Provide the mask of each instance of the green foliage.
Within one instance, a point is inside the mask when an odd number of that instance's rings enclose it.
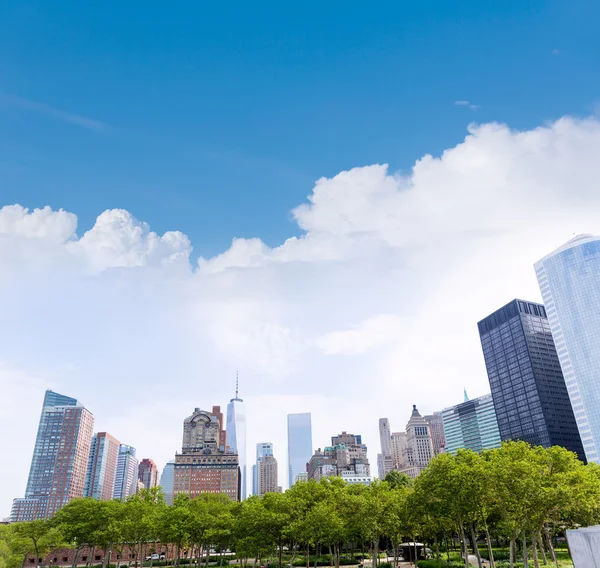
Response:
[[[347,485],[338,477],[296,483],[289,491],[250,498],[241,503],[231,502],[225,495],[203,494],[193,498],[179,493],[168,507],[159,488],[141,491],[124,502],[76,499],[60,510],[51,520],[0,526],[0,568],[19,568],[28,555],[42,557],[49,551],[67,545],[78,554],[85,545],[106,551],[133,547],[139,559],[170,543],[172,551],[166,561],[143,562],[154,567],[204,564],[210,551],[209,562],[226,565],[229,559],[213,552],[232,549],[240,561],[264,564],[268,558],[272,566],[320,566],[358,564],[357,559],[346,556],[350,551],[377,558],[380,550],[397,548],[400,543],[415,540],[425,542],[435,553],[457,537],[482,542],[498,538],[506,541],[518,538],[528,546],[545,534],[556,535],[575,525],[592,525],[600,522],[600,465],[584,465],[571,453],[561,448],[531,447],[523,442],[510,442],[497,449],[483,452],[459,451],[456,456],[445,454],[436,457],[420,477],[413,481],[395,471],[371,486]],[[466,566],[460,554],[443,552],[438,560],[419,561],[420,568],[457,568]],[[490,549],[472,551],[497,563],[495,568],[503,568],[508,559],[507,553]],[[568,551],[556,550],[559,563],[568,562]]]

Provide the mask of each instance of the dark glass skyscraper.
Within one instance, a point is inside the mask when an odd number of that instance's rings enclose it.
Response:
[[[558,445],[577,453],[581,460],[585,460],[583,448],[544,307],[540,304],[519,300],[514,300],[478,323],[484,356],[500,433],[502,440],[523,440],[533,445],[549,446]]]

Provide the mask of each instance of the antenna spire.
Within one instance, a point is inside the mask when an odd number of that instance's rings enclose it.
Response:
[[[236,400],[238,398],[239,386],[239,373],[240,372],[236,371],[236,392],[235,396]]]

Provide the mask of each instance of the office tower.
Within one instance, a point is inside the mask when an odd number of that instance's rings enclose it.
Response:
[[[289,488],[293,485],[298,474],[306,472],[306,466],[312,455],[312,438],[311,413],[288,414],[288,476]]]
[[[106,432],[101,432],[94,435],[91,446],[90,454],[85,482],[84,493],[84,497],[91,497],[98,500],[109,500],[113,499],[113,495],[120,447],[120,442]]]
[[[239,463],[237,454],[230,448],[223,446],[224,434],[221,423],[222,415],[218,406],[213,406],[212,413],[196,408],[191,416],[184,420],[182,452],[175,455],[173,490],[173,496],[182,493],[187,493],[191,498],[203,493],[222,493],[227,495],[233,500],[240,500],[240,489]]]
[[[580,235],[535,263],[535,269],[563,374],[587,460],[593,462],[600,463],[600,236]]]
[[[363,444],[361,435],[348,434],[347,432],[343,431],[342,433],[331,438],[333,448],[336,448],[342,446],[347,449],[350,462],[354,471],[370,476],[370,467],[367,452],[367,446]],[[389,458],[391,461],[391,456]]]
[[[252,467],[253,476],[252,495],[259,495],[259,490],[258,465],[263,456],[273,456],[273,444],[269,442],[256,443],[256,464]]]
[[[434,412],[433,414],[424,416],[424,419],[429,423],[434,451],[434,456],[445,451],[446,442],[444,432],[444,426],[441,412]]]
[[[172,505],[173,501],[174,466],[175,461],[171,459],[165,466],[162,471],[162,474],[160,478],[160,486],[163,492],[165,499],[166,504]]]
[[[413,478],[417,477],[429,464],[434,455],[434,450],[429,423],[421,416],[417,409],[416,405],[413,405],[413,411],[406,427],[406,444],[403,457],[404,465],[403,472]]]
[[[381,454],[378,454],[378,477],[383,480],[387,474],[394,469],[391,447],[391,434],[389,422],[388,418],[379,418],[379,432],[380,438]]]
[[[125,500],[129,496],[135,494],[137,490],[138,470],[138,461],[136,458],[136,449],[127,445],[121,444],[119,449],[113,494],[113,499]]]
[[[442,412],[444,429],[446,441],[446,451],[453,454],[459,449],[463,448],[479,452],[485,449],[497,448],[502,444],[492,397],[490,394],[477,398],[473,399],[445,409]]]
[[[72,499],[83,496],[94,423],[93,415],[77,400],[48,390],[45,394],[30,470],[25,496],[14,500],[11,515],[11,521],[16,522],[48,518]]]
[[[391,447],[392,455],[393,469],[398,471],[404,469],[404,457],[406,445],[406,432],[395,432],[391,434]]]
[[[158,485],[159,472],[156,464],[153,460],[148,458],[143,458],[139,464],[138,469],[138,477],[139,481],[143,484],[144,488],[149,489]]]
[[[517,439],[545,447],[560,445],[574,452],[584,460],[583,448],[544,307],[540,304],[518,300],[515,299],[478,323],[482,346],[500,433],[502,440]]]
[[[344,431],[341,435],[333,437],[331,441],[338,442],[331,446],[316,450],[309,460],[307,467],[307,477],[317,481],[323,477],[336,476],[342,477],[349,482],[370,483],[372,480],[370,476],[369,465],[366,453],[366,447],[361,442],[361,436],[347,435]]]
[[[281,492],[281,488],[278,484],[278,464],[276,458],[272,455],[265,455],[257,462],[258,476],[258,495],[262,496],[263,495],[270,492]]]
[[[227,420],[226,433],[227,442],[230,447],[238,456],[240,471],[241,495],[242,500],[246,499],[247,495],[247,472],[246,449],[246,420],[245,407],[243,401],[238,395],[238,382],[236,377],[236,393],[235,398],[231,399],[227,409]]]

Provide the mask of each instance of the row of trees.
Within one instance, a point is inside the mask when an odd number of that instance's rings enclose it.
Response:
[[[456,456],[445,454],[438,456],[414,482],[396,471],[370,486],[346,485],[339,477],[298,483],[284,493],[270,493],[261,498],[252,497],[241,503],[231,502],[225,495],[203,494],[193,499],[180,493],[168,507],[159,488],[142,491],[125,502],[82,499],[72,501],[49,520],[9,525],[0,530],[0,568],[17,568],[32,554],[40,558],[49,551],[64,546],[74,548],[74,567],[84,547],[93,551],[87,555],[89,566],[96,550],[104,551],[104,568],[112,551],[136,550],[135,561],[154,551],[168,550],[178,568],[182,552],[207,565],[211,548],[218,551],[233,550],[244,565],[269,557],[276,558],[281,567],[284,554],[291,567],[299,554],[304,556],[307,565],[322,554],[328,554],[332,565],[339,567],[342,553],[371,552],[376,564],[380,547],[389,547],[395,552],[404,540],[428,542],[438,558],[458,538],[468,568],[469,542],[481,568],[482,556],[478,542],[483,542],[492,568],[496,568],[492,546],[493,539],[510,543],[510,564],[514,566],[518,544],[526,568],[531,557],[536,568],[550,558],[557,563],[551,537],[567,527],[600,523],[600,468],[595,464],[584,465],[570,452],[562,448],[531,447],[523,442],[507,442],[500,448],[479,453],[460,451]]]

